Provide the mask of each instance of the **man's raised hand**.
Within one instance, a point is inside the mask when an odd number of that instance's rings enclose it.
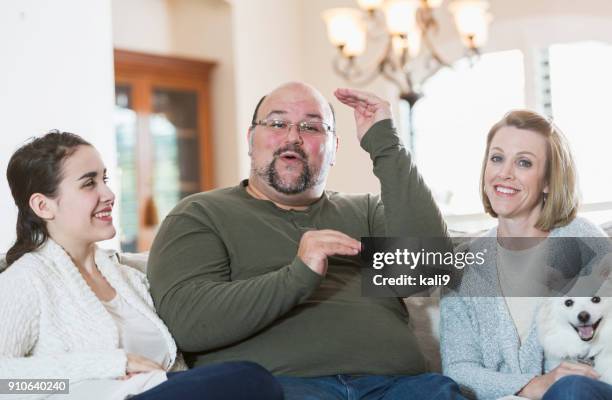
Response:
[[[344,104],[354,109],[354,114],[356,123],[358,140],[361,141],[368,129],[377,122],[386,119],[392,118],[390,104],[387,100],[382,99],[371,93],[354,89],[340,88],[333,92],[337,99]]]
[[[358,254],[361,248],[361,243],[345,234],[341,232],[333,230],[315,230],[304,233],[300,241],[297,255],[310,269],[321,276],[325,276],[328,264],[327,257],[335,255],[353,256]]]

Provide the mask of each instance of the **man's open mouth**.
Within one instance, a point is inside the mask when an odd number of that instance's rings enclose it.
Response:
[[[286,160],[292,160],[290,161],[296,160],[303,161],[303,157],[297,153],[295,152],[287,151],[289,152],[284,152],[280,154],[280,158]]]
[[[593,324],[588,324],[580,325],[576,326],[572,324],[571,325],[578,334],[582,341],[589,341],[593,338],[598,327],[602,319],[601,318]]]

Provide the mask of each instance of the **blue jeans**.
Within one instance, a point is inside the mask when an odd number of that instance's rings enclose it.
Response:
[[[439,374],[430,373],[412,376],[347,375],[340,375],[306,378],[298,378],[281,376],[276,378],[283,388],[285,400],[379,400],[411,399],[428,400],[446,400],[465,399],[461,394],[458,386],[452,379]]]
[[[574,375],[570,375],[560,379],[551,386],[541,400],[612,400],[612,385],[596,380],[582,376]]]
[[[132,398],[134,400],[156,400],[169,399],[194,400],[198,399],[209,400],[282,400],[282,390],[275,378],[266,370],[257,364],[250,362],[228,362],[199,367],[180,372],[168,373],[168,380],[157,386]]]

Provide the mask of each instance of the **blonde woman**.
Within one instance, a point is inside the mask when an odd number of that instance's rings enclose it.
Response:
[[[588,365],[565,362],[545,374],[543,354],[533,322],[539,299],[527,297],[504,297],[504,295],[529,296],[529,289],[537,288],[538,279],[531,279],[542,264],[539,257],[549,238],[562,237],[603,237],[605,233],[587,220],[576,217],[578,202],[575,167],[567,142],[561,133],[549,120],[531,111],[517,110],[509,113],[491,128],[487,137],[487,143],[481,175],[481,194],[485,210],[498,220],[498,225],[478,241],[487,250],[485,265],[466,272],[462,286],[476,288],[476,297],[450,295],[443,298],[441,308],[441,347],[443,372],[459,383],[471,397],[485,400],[515,395],[530,399],[612,399],[612,387],[597,380],[598,374]],[[521,250],[512,247],[522,240],[517,238],[530,238],[528,242],[523,239]]]

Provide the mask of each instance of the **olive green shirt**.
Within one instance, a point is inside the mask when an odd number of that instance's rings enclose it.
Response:
[[[327,275],[322,277],[310,270],[296,255],[301,235],[308,230],[334,229],[357,239],[367,236],[446,236],[446,227],[429,191],[422,180],[389,119],[375,124],[364,137],[360,145],[371,155],[375,174],[381,182],[381,196],[369,194],[344,194],[328,191],[305,211],[286,210],[276,207],[272,202],[254,198],[246,192],[247,180],[237,186],[193,195],[182,200],[163,222],[151,249],[148,268],[151,291],[158,313],[168,326],[190,367],[231,360],[247,360],[259,363],[275,374],[306,377],[339,374],[417,374],[425,371],[424,358],[408,325],[409,316],[401,299],[362,297],[360,269],[365,265],[359,257],[329,257]]]

